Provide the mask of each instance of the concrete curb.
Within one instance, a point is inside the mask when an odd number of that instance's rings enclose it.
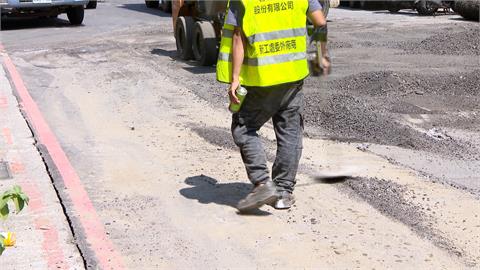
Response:
[[[3,224],[1,229],[15,232],[17,236],[17,243],[15,247],[8,248],[1,257],[2,265],[6,265],[8,269],[84,269],[84,264],[76,245],[56,192],[52,185],[49,175],[41,157],[35,146],[35,140],[26,122],[18,108],[18,104],[9,81],[3,68],[0,68],[0,99],[3,103],[0,107],[0,159],[8,163],[12,178],[0,180],[0,193],[14,185],[20,185],[30,198],[30,204],[20,215],[13,215]]]

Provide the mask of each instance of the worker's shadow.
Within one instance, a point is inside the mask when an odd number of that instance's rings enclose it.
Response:
[[[245,197],[252,189],[252,185],[247,183],[233,182],[235,183],[225,183],[219,184],[218,181],[210,177],[203,175],[196,176],[185,178],[185,183],[191,187],[180,189],[180,194],[189,199],[197,200],[199,203],[206,204],[212,203],[229,206],[235,208],[239,201]],[[272,213],[258,209],[245,214],[248,215],[269,215]]]

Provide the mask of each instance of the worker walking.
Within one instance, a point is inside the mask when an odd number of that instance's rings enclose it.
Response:
[[[318,0],[239,0],[230,2],[223,30],[217,66],[217,80],[230,84],[228,92],[231,103],[240,103],[235,91],[242,85],[248,92],[239,111],[233,114],[231,127],[233,138],[240,151],[249,179],[254,185],[253,191],[238,203],[238,209],[242,212],[258,208],[267,203],[278,209],[289,209],[294,203],[293,193],[297,170],[302,151],[304,98],[302,89],[303,81],[309,74],[307,55],[306,21],[308,16],[315,26],[324,26],[326,22]],[[269,119],[272,119],[277,141],[277,150],[271,177],[267,165],[267,158],[260,138],[257,132]]]

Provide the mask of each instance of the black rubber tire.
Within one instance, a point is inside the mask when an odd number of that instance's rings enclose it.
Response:
[[[207,21],[199,21],[195,23],[193,38],[193,52],[195,60],[202,66],[210,66],[216,63],[218,55],[217,42],[215,31],[213,24]]]
[[[159,1],[157,0],[145,0],[145,3],[148,8],[158,8],[159,6]]]
[[[360,9],[365,9],[366,7],[366,1],[359,1],[359,5],[358,3]]]
[[[94,1],[89,1],[87,5],[86,4],[86,9],[96,9],[97,5],[97,1],[96,0]]]
[[[479,21],[480,9],[480,0],[457,0],[454,5],[455,9],[454,10],[464,18],[468,20]]]
[[[417,3],[415,7],[418,13],[423,16],[430,16],[434,15],[437,11],[438,9],[438,5],[431,1],[426,0],[422,0]]]
[[[162,0],[162,3],[160,5],[161,10],[167,13],[171,13],[172,11],[172,1],[170,0]]]
[[[390,13],[398,13],[400,10],[400,8],[394,7],[389,7],[388,10]]]
[[[175,30],[175,37],[176,41],[177,53],[182,60],[188,60],[192,59],[193,55],[192,45],[193,37],[193,31],[195,23],[192,17],[181,16],[177,18]]]
[[[398,6],[400,5],[395,1],[387,1],[389,2],[385,2],[385,5],[388,11],[392,13],[397,13],[402,9]]]
[[[67,12],[67,16],[69,21],[72,25],[78,25],[82,24],[84,17],[84,7],[82,4],[81,6],[77,6],[68,8]]]

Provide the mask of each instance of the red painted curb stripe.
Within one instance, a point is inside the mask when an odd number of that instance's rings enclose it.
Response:
[[[47,259],[47,264],[49,269],[72,269],[66,262],[64,255],[59,243],[58,230],[50,221],[42,216],[45,207],[41,198],[42,196],[35,184],[30,181],[26,181],[20,183],[25,192],[30,197],[29,206],[29,211],[35,214],[34,223],[35,229],[42,232],[43,236],[42,247]]]
[[[3,128],[3,135],[6,143],[10,145],[13,144],[13,141],[10,130],[9,128]]]
[[[21,100],[20,104],[24,111],[30,124],[36,135],[39,142],[45,146],[63,181],[65,186],[65,191],[70,198],[76,215],[77,215],[85,233],[87,242],[88,242],[98,261],[99,265],[102,269],[111,269],[120,270],[125,268],[119,253],[115,249],[113,244],[107,236],[103,225],[100,221],[99,217],[86,191],[77,174],[60,145],[58,141],[46,122],[36,104],[30,95],[20,75],[8,54],[4,53],[3,59],[6,68],[15,87],[17,94]]]
[[[48,269],[56,270],[60,269],[65,270],[72,268],[67,263],[63,252],[60,246],[57,227],[48,220],[45,216],[45,207],[43,203],[43,198],[42,194],[39,190],[37,184],[33,181],[27,179],[24,173],[25,171],[25,167],[23,163],[19,161],[18,157],[16,155],[12,158],[11,167],[15,177],[20,177],[19,183],[28,195],[30,199],[29,208],[33,214],[33,222],[35,229],[43,235],[42,240],[42,245],[43,255],[46,259]],[[4,126],[3,133],[7,144],[12,146],[14,143],[10,128]],[[7,99],[5,97],[5,104],[8,105]]]

